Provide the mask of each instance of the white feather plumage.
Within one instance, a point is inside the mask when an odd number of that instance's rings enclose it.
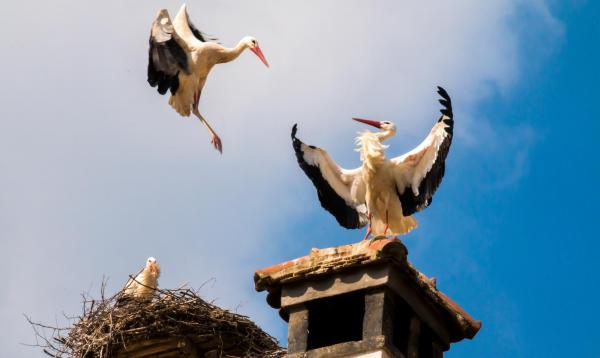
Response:
[[[124,288],[124,294],[131,297],[145,299],[150,299],[154,294],[158,286],[158,279],[160,275],[160,267],[153,256],[147,259],[146,266],[132,279],[130,278]]]

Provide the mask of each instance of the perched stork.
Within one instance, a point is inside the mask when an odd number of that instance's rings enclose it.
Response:
[[[200,97],[208,75],[214,65],[229,62],[235,59],[247,48],[254,52],[265,65],[269,65],[255,38],[249,36],[243,37],[235,48],[227,48],[216,43],[208,42],[206,36],[190,22],[185,3],[180,9],[173,22],[165,9],[159,11],[152,25],[150,39],[148,74],[148,82],[153,87],[157,87],[158,92],[163,95],[170,89],[169,104],[182,116],[188,116],[192,113],[205,125],[211,136],[211,142],[217,151],[222,152],[222,143],[220,138],[200,113],[198,108]]]
[[[354,118],[352,119],[378,128],[379,132],[363,132],[355,139],[363,166],[352,170],[346,170],[337,165],[323,149],[304,144],[296,137],[297,125],[292,128],[293,145],[299,165],[316,187],[318,196],[322,206],[333,215],[341,226],[351,229],[360,228],[368,224],[365,240],[371,233],[375,236],[404,234],[416,227],[417,222],[411,215],[429,206],[444,174],[446,157],[452,140],[454,123],[450,97],[443,88],[438,87],[438,94],[443,98],[438,101],[445,107],[441,110],[442,114],[424,141],[414,149],[404,155],[391,159],[387,159],[384,152],[387,147],[381,143],[396,134],[396,125],[387,121],[377,121]]]
[[[155,258],[153,257],[149,257],[144,268],[138,272],[138,273],[134,278],[130,278],[123,289],[125,297],[129,297],[141,299],[151,299],[158,285],[158,279],[160,275],[160,268]]]

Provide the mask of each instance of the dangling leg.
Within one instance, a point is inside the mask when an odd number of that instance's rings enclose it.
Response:
[[[222,143],[220,138],[200,113],[198,109],[199,100],[200,94],[200,90],[194,94],[193,114],[197,116],[199,120],[203,123],[211,135],[211,142],[215,148],[222,154]]]
[[[372,215],[369,213],[368,217],[369,221],[368,227],[364,238],[363,240],[368,240],[368,238],[371,233],[371,223]]]

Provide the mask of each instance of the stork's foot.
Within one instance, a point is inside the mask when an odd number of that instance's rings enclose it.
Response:
[[[211,142],[216,150],[218,150],[222,155],[222,143],[220,138],[218,135],[214,134],[211,139]]]

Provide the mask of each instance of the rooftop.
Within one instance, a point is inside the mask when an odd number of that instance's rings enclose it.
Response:
[[[278,308],[283,318],[287,320],[286,302],[282,302],[281,294],[283,286],[290,287],[297,283],[316,280],[344,272],[349,272],[372,265],[390,265],[398,269],[403,277],[425,297],[445,318],[457,330],[450,341],[456,341],[466,338],[473,338],[481,327],[481,322],[474,319],[456,303],[443,293],[437,289],[435,278],[430,278],[414,268],[407,260],[407,249],[397,238],[376,240],[366,240],[358,243],[323,249],[313,248],[308,255],[272,266],[257,270],[254,275],[255,287],[257,291],[268,291],[267,302],[274,308]]]

